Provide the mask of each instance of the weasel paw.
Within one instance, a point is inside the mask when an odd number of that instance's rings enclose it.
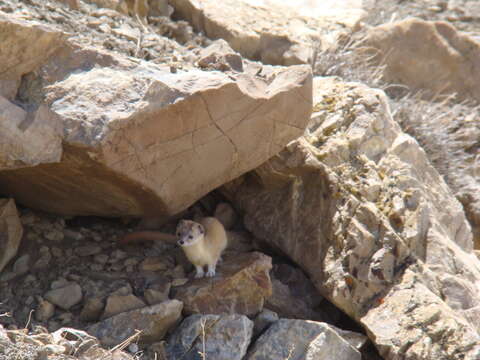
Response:
[[[208,270],[206,274],[206,277],[214,277],[215,275],[215,271],[213,270]]]

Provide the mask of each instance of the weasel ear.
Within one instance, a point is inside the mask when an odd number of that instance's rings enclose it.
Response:
[[[205,234],[205,230],[203,226],[200,224],[199,225],[199,230],[201,234]]]

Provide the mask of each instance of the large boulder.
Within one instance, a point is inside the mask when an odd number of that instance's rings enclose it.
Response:
[[[256,170],[254,175],[226,186],[225,191],[245,213],[245,223],[255,236],[281,251],[304,269],[322,294],[365,327],[369,336],[385,359],[422,359],[431,358],[454,359],[478,359],[480,355],[479,315],[480,311],[480,262],[472,252],[472,235],[462,208],[415,140],[402,132],[393,120],[384,93],[359,84],[345,83],[333,79],[317,78],[315,84],[315,112],[307,132],[303,137],[290,143],[285,150]]]
[[[287,65],[309,63],[313,61],[315,51],[333,46],[343,34],[351,32],[357,27],[365,12],[362,7],[362,1],[354,0],[345,0],[341,2],[318,0],[313,1],[305,0],[293,2],[289,1],[267,0],[225,0],[220,2],[215,0],[171,0],[170,4],[174,7],[176,13],[189,21],[197,31],[202,31],[210,38],[216,39],[221,38],[227,41],[233,49],[250,59],[260,60],[264,63]]]
[[[211,314],[242,314],[252,316],[261,311],[267,298],[272,295],[272,286],[269,273],[272,267],[272,261],[270,257],[258,252],[253,252],[226,256],[217,269],[217,277],[197,279],[173,289],[173,297],[184,303],[184,312],[188,314],[196,313]]]
[[[169,338],[166,350],[169,359],[174,360],[180,359],[191,360],[202,359],[229,360],[240,360],[244,358],[251,340],[253,329],[253,322],[243,315],[232,314],[230,315],[192,315],[183,320],[179,327],[175,330]]]
[[[413,18],[402,21],[381,25],[370,30],[365,40],[365,46],[376,50],[376,55],[372,60],[378,65],[385,64],[384,77],[388,82],[398,84],[405,84],[413,90],[420,91],[427,97],[434,98],[443,95],[447,96],[456,94],[460,100],[469,99],[480,100],[480,44],[472,38],[467,35],[457,31],[451,24],[444,22],[431,22]]]
[[[119,55],[83,46],[65,39],[61,32],[45,25],[36,25],[27,21],[14,20],[1,16],[0,21],[0,39],[5,50],[0,55],[0,87],[7,89],[0,94],[0,158],[0,193],[8,194],[27,206],[65,215],[87,215],[118,216],[171,215],[179,212],[213,189],[256,167],[282,149],[285,144],[301,135],[307,123],[311,109],[311,70],[307,65],[284,68],[265,67],[260,77],[251,71],[226,73],[193,69],[171,73],[170,68],[145,62],[135,62]],[[31,42],[32,46],[19,46]]]

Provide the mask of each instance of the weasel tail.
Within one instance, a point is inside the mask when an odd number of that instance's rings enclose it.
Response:
[[[141,231],[129,233],[122,237],[119,242],[121,244],[125,244],[132,243],[140,241],[165,241],[173,243],[176,242],[177,239],[175,235],[154,231]]]

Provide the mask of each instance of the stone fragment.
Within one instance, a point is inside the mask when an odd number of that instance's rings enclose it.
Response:
[[[237,53],[233,51],[226,41],[221,39],[215,41],[210,45],[206,48],[201,51],[200,55],[200,59],[198,61],[198,65],[203,68],[222,71],[232,71],[243,72],[243,65],[241,56]]]
[[[80,232],[69,229],[64,229],[63,231],[64,237],[71,241],[79,241],[83,239],[84,237],[84,235]]]
[[[280,319],[271,326],[255,343],[246,358],[249,360],[270,360],[287,359],[325,359],[348,360],[361,360],[361,354],[347,342],[331,327],[327,324],[318,322],[300,320]]]
[[[0,54],[0,72],[2,75],[2,81],[13,83],[13,86],[7,87],[0,86],[0,90],[9,90],[0,92],[0,94],[9,100],[13,100],[17,92],[20,81],[22,75],[27,74],[37,68],[65,43],[66,35],[54,28],[36,23],[32,23],[11,18],[3,14],[0,17],[0,25],[4,47],[4,51]],[[35,156],[35,150],[40,150],[31,143],[30,145],[31,155]],[[18,130],[19,145],[24,137]],[[0,121],[0,125],[10,127],[11,124]],[[36,155],[44,158],[49,154],[37,154]],[[45,144],[52,139],[44,138]],[[1,156],[5,155],[4,151],[0,151]],[[30,44],[26,48],[24,44]],[[0,113],[6,115],[2,110]],[[0,104],[4,102],[1,99]]]
[[[73,306],[79,303],[82,299],[82,288],[78,284],[74,282],[70,282],[65,286],[58,288],[53,289],[47,292],[44,296],[44,298],[53,304],[65,310],[69,309]]]
[[[38,352],[38,358],[47,360],[50,356],[60,355],[65,353],[66,349],[64,346],[52,344],[50,344],[44,346],[40,348]]]
[[[255,317],[254,322],[254,327],[253,332],[255,337],[257,337],[272,324],[279,320],[279,318],[278,314],[273,311],[266,309],[264,309]]]
[[[184,312],[188,314],[197,313],[204,313],[219,314],[224,313],[235,314],[254,315],[261,311],[266,299],[272,294],[272,287],[269,275],[271,267],[271,258],[258,252],[227,256],[218,267],[217,274],[213,279],[207,278],[194,280],[173,289],[173,297],[184,302]]]
[[[118,314],[91,326],[86,330],[91,334],[99,339],[104,346],[114,346],[120,343],[135,334],[136,330],[141,330],[140,340],[144,343],[151,343],[156,342],[162,339],[170,328],[177,323],[180,318],[183,305],[179,300],[169,300],[159,304],[130,311]]]
[[[168,295],[170,290],[170,284],[167,285],[169,286],[165,288],[164,291],[160,291],[152,289],[149,289],[145,290],[144,295],[145,299],[149,305],[153,305],[167,300],[169,299]]]
[[[75,251],[76,254],[81,257],[90,256],[95,255],[101,253],[102,249],[99,245],[95,244],[87,244],[89,245],[84,245],[76,248]]]
[[[22,275],[28,272],[30,268],[30,256],[29,254],[25,254],[21,256],[14,262],[13,268],[13,272],[18,276],[18,275]]]
[[[38,270],[47,268],[52,258],[52,255],[49,248],[46,246],[42,246],[40,249],[39,254],[39,258],[35,262],[33,266],[33,269]]]
[[[16,254],[22,238],[23,232],[23,228],[13,199],[0,199],[0,273],[6,265]]]
[[[173,9],[171,5],[170,7],[168,0],[158,0],[149,3],[149,7],[148,14],[150,16],[159,16],[170,17],[174,10]]]
[[[179,287],[185,285],[190,280],[187,278],[176,278],[171,282],[171,286],[174,287]]]
[[[184,281],[185,276],[186,276],[184,268],[182,265],[178,265],[173,269],[168,273],[168,274],[174,278],[175,278],[176,284],[171,286],[177,286],[181,285],[179,283]],[[179,251],[178,250],[177,255],[178,253],[187,265],[188,261],[185,256],[183,252],[184,251]]]
[[[144,271],[160,271],[165,270],[169,267],[168,266],[165,262],[164,258],[160,256],[150,256],[152,257],[147,257],[144,261],[140,263],[139,268],[139,270]]]
[[[75,10],[79,10],[79,0],[60,0],[60,2],[62,2],[67,5],[70,9]]]
[[[52,229],[44,234],[45,238],[51,241],[57,242],[61,242],[64,238],[64,233],[61,231],[57,229]]]
[[[127,295],[112,295],[107,298],[105,308],[101,319],[105,319],[118,314],[132,310],[142,308],[146,306],[144,302],[133,294]]]
[[[53,304],[48,301],[44,300],[42,300],[39,304],[35,312],[35,317],[37,321],[44,322],[48,321],[54,314],[55,310],[55,308]]]
[[[341,329],[335,326],[331,325],[329,326],[335,331],[347,342],[353,347],[358,350],[360,351],[362,347],[366,346],[365,345],[368,341],[368,337],[365,335],[357,332]]]
[[[104,304],[102,300],[98,298],[94,297],[95,298],[90,298],[86,300],[80,314],[80,319],[83,321],[93,322],[94,321],[98,321],[100,318],[104,309]]]
[[[109,258],[110,257],[106,254],[98,254],[96,255],[95,255],[93,260],[97,263],[102,265],[106,264]]]
[[[163,359],[167,359],[166,349],[166,341],[159,341],[161,342],[157,342],[150,345],[148,350],[152,353],[154,358]]]
[[[69,285],[69,281],[66,279],[62,277],[59,277],[50,284],[51,289],[56,289],[64,287],[68,285]]]
[[[40,106],[36,111],[28,113],[2,96],[0,96],[0,128],[2,136],[2,141],[0,144],[0,169],[5,168],[14,168],[19,166],[19,164],[28,165],[36,165],[40,163],[47,163],[59,161],[62,153],[58,118],[44,105]],[[22,131],[21,126],[27,122],[31,125]],[[29,142],[30,146],[24,146],[25,142]]]
[[[139,347],[136,343],[132,343],[128,346],[128,350],[129,352],[134,354],[138,352],[139,351]]]
[[[173,360],[178,359],[199,359],[199,352],[202,358],[220,360],[238,360],[243,359],[251,340],[253,329],[253,322],[243,315],[234,314],[230,315],[198,315],[192,315],[185,319],[169,338],[166,351],[168,358]]]

